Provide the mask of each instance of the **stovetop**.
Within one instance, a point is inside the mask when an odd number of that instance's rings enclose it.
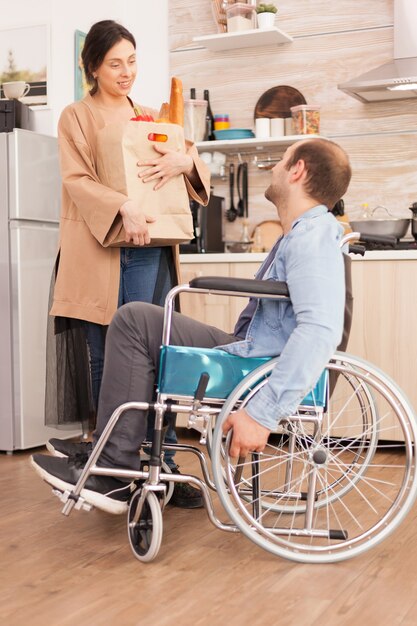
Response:
[[[417,242],[413,239],[406,239],[404,240],[398,240],[396,244],[368,243],[363,244],[366,250],[417,250]]]

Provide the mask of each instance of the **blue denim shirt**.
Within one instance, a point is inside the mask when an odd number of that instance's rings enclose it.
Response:
[[[251,417],[271,430],[276,429],[279,420],[293,413],[301,401],[315,384],[326,364],[332,356],[341,340],[343,331],[345,296],[345,283],[343,255],[339,245],[344,229],[324,205],[318,205],[309,210],[294,222],[289,233],[282,238],[274,260],[264,276],[265,280],[285,281],[288,285],[291,301],[260,299],[248,328],[245,340],[219,347],[230,353],[245,357],[280,356],[267,384],[250,400],[245,408]]]

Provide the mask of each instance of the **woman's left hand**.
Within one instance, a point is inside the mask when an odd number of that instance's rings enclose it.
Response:
[[[159,180],[155,186],[154,190],[160,189],[164,185],[172,178],[181,174],[189,175],[193,172],[194,164],[192,157],[186,153],[178,152],[160,145],[154,144],[154,148],[159,155],[145,162],[137,162],[138,167],[147,167],[137,175],[145,182],[155,180]]]

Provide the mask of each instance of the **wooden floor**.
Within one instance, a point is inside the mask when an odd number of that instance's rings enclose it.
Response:
[[[75,511],[67,518],[60,513],[61,503],[51,493],[51,489],[36,476],[29,464],[29,452],[18,452],[12,456],[0,455],[0,624],[6,626],[56,626],[211,625],[248,625],[369,626],[414,626],[417,622],[417,506],[413,508],[400,528],[384,543],[359,558],[332,565],[300,565],[269,555],[242,536],[221,532],[210,524],[204,510],[189,511],[168,507],[164,515],[164,535],[161,551],[156,561],[144,565],[133,557],[128,543],[125,517],[108,515],[98,511],[86,512]],[[184,471],[199,473],[194,460],[183,454],[177,457]]]

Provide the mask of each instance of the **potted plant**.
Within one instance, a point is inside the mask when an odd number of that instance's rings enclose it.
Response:
[[[270,4],[260,3],[256,8],[257,16],[257,20],[258,28],[263,29],[268,29],[274,27],[275,17],[278,9],[274,4]]]

